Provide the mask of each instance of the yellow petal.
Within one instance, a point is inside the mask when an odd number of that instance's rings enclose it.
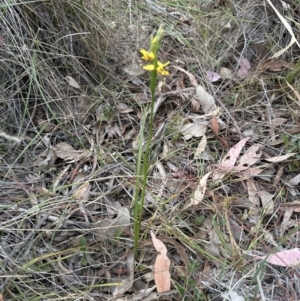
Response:
[[[150,71],[154,70],[154,65],[152,64],[150,65],[143,66],[143,69],[146,70]]]
[[[168,74],[170,73],[166,70],[164,70],[164,67],[168,66],[170,63],[171,62],[164,63],[164,64],[158,61],[157,64],[158,64],[157,71],[160,74],[164,76],[170,75]]]
[[[157,61],[158,67],[163,67],[163,68],[169,65],[171,63],[169,61],[165,63],[164,64],[158,61],[158,63]]]
[[[142,57],[141,58],[146,61],[150,61],[154,59],[154,53],[152,52],[148,52],[147,50],[143,49],[141,49],[140,52],[142,55]]]
[[[166,76],[169,75],[169,71],[163,70],[157,70],[159,74],[164,75],[162,76]]]

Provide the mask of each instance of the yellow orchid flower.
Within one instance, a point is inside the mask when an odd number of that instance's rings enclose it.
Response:
[[[164,76],[170,75],[168,74],[170,73],[166,70],[164,68],[170,64],[170,62],[164,63],[164,64],[158,61],[157,63],[157,67],[156,71],[160,74]],[[148,65],[147,65],[143,67],[144,70],[153,71],[154,69],[154,65],[152,64]]]
[[[152,51],[148,52],[147,50],[143,49],[141,49],[140,52],[142,55],[141,59],[142,58],[145,61],[152,61],[154,58],[154,53]]]
[[[162,75],[166,76],[169,75],[169,72],[166,70],[163,69],[171,63],[169,62],[168,62],[164,64],[162,64],[162,63],[158,61],[157,64],[157,72]]]

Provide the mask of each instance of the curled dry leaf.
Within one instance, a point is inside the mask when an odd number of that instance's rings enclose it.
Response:
[[[187,75],[188,75],[189,78],[191,83],[195,88],[196,86],[197,88],[198,84],[194,75],[193,74],[178,66],[174,66],[172,67],[183,72]]]
[[[156,259],[154,267],[154,278],[158,293],[169,291],[171,286],[171,276],[169,271],[170,265],[170,260],[167,256],[167,249],[163,242],[160,240],[156,238],[155,234],[151,231],[151,235],[153,244],[157,252],[159,252]]]
[[[200,108],[200,105],[198,101],[194,98],[192,98],[191,101],[191,111],[194,112],[198,112]]]
[[[88,197],[91,185],[90,186],[89,182],[85,182],[84,184],[80,185],[78,189],[74,192],[73,197],[74,199],[79,200],[86,200]]]
[[[90,155],[90,152],[86,150],[75,150],[72,146],[65,142],[61,142],[52,148],[52,149],[55,153],[57,157],[62,159],[66,161],[76,162],[82,158],[87,157]]]

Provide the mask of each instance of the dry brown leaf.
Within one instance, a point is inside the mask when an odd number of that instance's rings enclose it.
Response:
[[[214,117],[213,115],[212,120],[213,121],[211,121],[213,133],[216,135],[214,136],[218,136],[220,127],[219,128],[219,124],[215,115]]]
[[[293,249],[280,251],[275,253],[270,256],[264,256],[263,259],[266,259],[266,262],[276,265],[287,267],[285,266],[295,266],[299,264],[300,262],[300,250],[299,248],[295,248]]]
[[[290,185],[291,186],[295,186],[299,184],[300,182],[300,174],[298,174],[298,175],[289,180],[286,184]]]
[[[295,68],[295,65],[291,63],[289,63],[283,60],[270,59],[266,59],[263,63],[262,61],[261,67],[260,69],[264,71],[265,70],[270,70],[276,72],[280,71],[286,68],[292,70]]]
[[[213,97],[213,96],[210,95],[203,86],[199,85],[196,88],[196,92],[195,96],[198,100],[201,106],[201,107],[205,114],[211,113],[218,107],[215,105],[215,101]]]
[[[251,70],[251,65],[249,61],[246,59],[242,57],[241,56],[238,62],[240,67],[238,71],[237,72],[237,76],[238,74],[241,78],[242,77],[246,76],[249,72],[250,68]]]
[[[285,118],[273,118],[275,119],[271,120],[271,125],[275,127],[278,126],[282,125],[287,121],[289,120]]]
[[[80,185],[74,193],[73,196],[74,199],[79,200],[86,200],[88,197],[91,185],[90,186],[89,182],[85,182],[84,184]]]
[[[239,142],[234,146],[230,149],[223,159],[221,163],[216,165],[218,169],[229,172],[233,170],[233,168],[242,149],[246,143],[249,139],[250,138],[245,138]],[[213,179],[219,179],[224,177],[224,173],[222,174],[221,174],[217,171],[215,171],[213,177]]]
[[[280,237],[283,237],[284,233],[289,227],[290,218],[294,211],[294,208],[286,208],[283,219],[281,223],[279,231],[280,235]]]
[[[218,81],[221,77],[219,74],[211,70],[207,70],[206,73],[206,75],[209,81],[214,82]]]
[[[277,186],[280,180],[283,173],[284,168],[282,165],[277,172],[277,173],[274,179],[273,184],[274,187]]]
[[[188,207],[197,205],[202,201],[205,194],[207,181],[208,178],[211,173],[212,172],[208,172],[200,179],[196,189],[192,198],[191,199],[190,203],[184,208],[187,209]]]
[[[289,158],[297,154],[298,153],[289,153],[289,154],[278,156],[273,157],[269,158],[268,158],[263,159],[269,162],[276,163],[284,161]]]
[[[229,146],[226,140],[223,138],[219,136],[217,138],[222,144],[224,146],[227,148],[229,148]]]
[[[81,159],[81,158],[90,156],[91,154],[89,151],[85,150],[75,150],[72,146],[65,142],[60,142],[51,149],[55,152],[55,153],[57,157],[62,159],[66,161],[75,162]]]
[[[113,294],[114,298],[109,300],[115,300],[119,297],[124,296],[124,294],[130,290],[131,290],[134,280],[134,258],[133,253],[131,253],[127,256],[126,263],[126,267],[128,275],[125,279],[119,278],[121,277],[112,278],[110,279],[110,283],[117,283],[119,284],[115,286],[113,285],[109,288],[111,288],[111,293]]]
[[[255,144],[250,147],[240,159],[239,162],[238,166],[238,170],[243,171],[241,170],[246,169],[253,165],[259,161],[262,155],[262,152],[260,151],[261,145],[257,144]]]
[[[170,265],[170,260],[167,256],[167,249],[163,242],[160,240],[156,238],[155,234],[151,231],[151,235],[153,244],[157,252],[159,252],[156,259],[154,267],[154,278],[158,293],[169,291],[171,287],[171,275],[169,271]]]
[[[133,108],[128,106],[127,104],[120,102],[118,102],[116,106],[117,110],[121,113],[124,114],[128,113],[133,112]]]
[[[250,138],[244,138],[229,150],[227,154],[222,161],[221,164],[222,165],[226,167],[233,167],[235,164],[238,157],[239,156],[242,149],[246,143],[249,139]]]
[[[193,97],[191,101],[191,105],[192,109],[191,107],[191,112],[195,113],[199,111],[200,107],[200,103],[195,99]]]
[[[262,191],[257,192],[261,200],[262,206],[264,209],[266,214],[271,215],[273,213],[275,204],[274,205],[273,196],[275,196],[269,193],[265,190],[260,190]]]
[[[153,244],[157,252],[166,257],[167,257],[167,249],[165,245],[161,240],[157,239],[155,234],[151,231],[151,236]]]
[[[194,156],[195,159],[199,159],[202,153],[204,152],[207,145],[207,140],[206,135],[203,135],[203,136],[201,140],[198,145],[196,150]]]
[[[66,76],[65,79],[69,85],[77,89],[80,89],[81,88],[77,82],[76,83],[75,79],[70,76]]]
[[[298,200],[297,200],[290,202],[281,204],[282,207],[292,207],[294,212],[298,212],[296,213],[300,212],[300,199]]]
[[[129,210],[125,207],[122,207],[119,202],[111,202],[111,206],[115,209],[117,213],[117,217],[113,219],[105,219],[98,223],[97,228],[98,232],[102,235],[108,238],[112,238],[117,237],[120,235],[129,227],[130,223],[130,214]]]
[[[158,254],[154,265],[154,279],[157,289],[158,293],[163,293],[161,292],[169,291],[171,286],[171,276],[169,271],[170,263],[170,259],[166,258],[160,254]]]
[[[129,75],[135,77],[141,75],[145,72],[136,61],[133,61],[122,69]]]
[[[271,146],[275,146],[283,143],[283,141],[280,137],[279,139],[268,142],[268,145]]]
[[[243,178],[245,179],[251,177],[257,176],[261,174],[263,171],[263,169],[255,168],[250,168],[252,167],[248,168],[247,169],[237,173],[238,176]]]
[[[259,198],[257,194],[257,189],[254,180],[251,178],[246,180],[248,192],[249,200],[254,208],[258,208],[259,206]]]
[[[186,140],[188,140],[192,138],[193,137],[199,137],[203,136],[206,132],[209,122],[205,120],[201,120],[203,121],[197,121],[193,123],[189,123],[182,126],[179,131],[183,134],[183,138]]]
[[[227,79],[231,79],[233,76],[233,74],[231,70],[227,68],[223,67],[222,67],[220,71],[221,78]]]
[[[194,87],[197,87],[198,85],[197,81],[194,75],[193,74],[178,66],[174,66],[172,67],[183,72],[188,75],[189,78],[191,83]]]
[[[206,252],[207,252],[212,255],[218,258],[220,257],[221,242],[219,237],[215,229],[213,228],[209,230],[209,242],[210,242],[205,248]]]
[[[38,157],[33,163],[34,166],[52,166],[57,158],[57,157],[54,151],[50,148],[42,152]]]
[[[122,132],[121,131],[117,125],[107,125],[105,128],[105,132],[108,136],[110,138],[115,138],[120,137],[122,136]]]
[[[300,95],[298,91],[294,89],[292,85],[291,85],[286,81],[287,84],[291,90],[292,90],[296,97],[298,101],[297,103],[299,107],[300,105]]]

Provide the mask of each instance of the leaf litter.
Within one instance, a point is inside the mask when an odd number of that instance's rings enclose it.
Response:
[[[20,299],[19,292],[27,299],[40,298],[50,291],[53,299],[82,296],[82,287],[89,287],[84,298],[110,300],[154,300],[164,297],[170,300],[249,299],[258,298],[266,300],[294,300],[299,293],[299,257],[297,230],[299,226],[299,101],[296,54],[299,50],[293,25],[299,22],[295,7],[267,1],[263,11],[259,4],[224,1],[223,5],[200,2],[201,9],[190,10],[186,7],[146,1],[147,11],[153,19],[161,17],[169,23],[161,53],[170,61],[170,76],[159,80],[155,103],[155,137],[151,143],[151,170],[146,189],[147,200],[143,218],[140,257],[132,259],[132,234],[131,203],[135,180],[136,152],[132,147],[139,131],[142,114],[149,101],[148,79],[141,67],[135,51],[150,37],[156,21],[146,26],[142,21],[145,11],[134,11],[138,25],[127,24],[128,16],[121,27],[110,19],[105,5],[99,11],[111,31],[110,39],[104,36],[100,39],[105,45],[94,44],[99,33],[93,26],[80,32],[91,32],[92,38],[74,34],[80,25],[58,31],[48,17],[57,13],[46,13],[38,7],[31,7],[43,28],[32,36],[30,25],[26,39],[36,48],[36,66],[27,46],[22,44],[22,33],[29,21],[19,33],[17,22],[12,27],[2,24],[4,28],[13,28],[21,40],[12,39],[7,45],[15,45],[13,54],[1,47],[1,54],[17,73],[16,79],[23,76],[13,58],[23,58],[22,69],[38,73],[28,89],[27,77],[2,85],[5,101],[0,105],[1,157],[2,240],[3,273],[10,278],[0,280],[4,300]],[[152,241],[148,240],[155,228],[168,253],[151,251]],[[27,14],[13,6],[3,14],[2,22],[15,22],[15,15],[29,18]],[[25,266],[36,279],[41,279],[38,291],[27,290],[29,278],[23,283]],[[250,252],[261,255],[261,264],[253,265]],[[63,21],[72,9],[61,7],[59,14]],[[90,11],[86,11],[95,25],[100,23]],[[189,18],[194,11],[206,13]],[[43,36],[47,31],[46,24],[54,34]],[[49,51],[42,47],[49,38]],[[260,42],[263,31],[269,38]],[[51,282],[43,276],[51,272]],[[186,44],[193,40],[193,49]],[[64,283],[63,288],[52,283]],[[283,273],[280,267],[290,268]],[[293,38],[286,42],[284,36]],[[274,23],[281,30],[274,30]],[[116,14],[120,4],[116,2]],[[122,9],[121,20],[126,12]],[[13,10],[13,17],[7,16]]]

